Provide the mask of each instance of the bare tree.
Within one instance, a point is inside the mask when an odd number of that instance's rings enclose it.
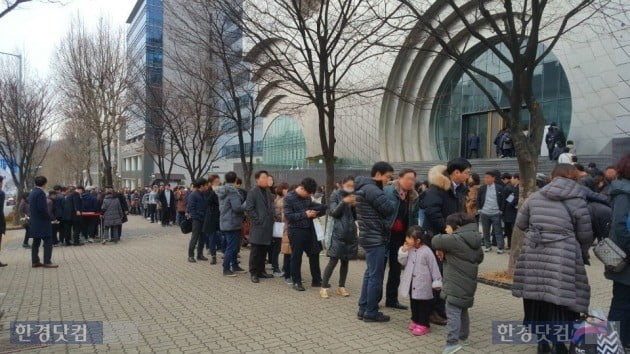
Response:
[[[323,158],[325,163],[327,192],[334,190],[335,174],[335,126],[337,110],[344,100],[354,96],[364,95],[383,89],[380,82],[370,83],[365,76],[352,71],[363,63],[375,60],[388,49],[373,45],[396,31],[384,25],[389,20],[394,21],[395,9],[387,12],[387,2],[371,0],[312,0],[308,1],[280,0],[269,2],[246,0],[241,3],[228,0],[220,0],[220,4],[224,12],[229,14],[231,21],[237,23],[256,47],[247,55],[256,67],[268,73],[264,76],[269,83],[278,82],[277,88],[307,104],[313,104],[317,112],[318,130]]]
[[[179,156],[175,159],[175,165],[185,168],[193,181],[209,173],[214,162],[220,158],[220,138],[223,134],[218,117],[213,109],[211,90],[204,83],[200,83],[194,80],[187,80],[182,77],[183,80],[177,80],[177,84],[165,84],[162,98],[160,120],[154,124],[160,129],[162,137],[171,147],[171,152],[176,148]]]
[[[56,59],[57,65],[58,86],[65,99],[73,105],[77,111],[76,118],[80,124],[96,141],[101,159],[103,175],[103,185],[113,185],[117,167],[117,146],[119,142],[119,132],[125,122],[131,102],[127,93],[129,85],[129,75],[127,71],[123,30],[111,28],[102,18],[93,32],[89,32],[78,18],[72,24],[68,33],[59,46]]]
[[[560,5],[544,0],[515,1],[507,0],[498,2],[478,1],[463,3],[453,0],[444,0],[448,15],[440,14],[437,7],[426,1],[398,0],[413,17],[412,26],[407,28],[418,39],[434,41],[437,45],[435,53],[449,58],[458,65],[483,93],[506,124],[513,140],[521,177],[521,202],[529,197],[536,189],[535,179],[545,123],[544,113],[538,99],[534,94],[534,70],[554,48],[563,35],[586,20],[610,0],[579,0],[565,1]],[[490,69],[475,66],[467,57],[468,43],[477,42],[487,50],[491,51],[498,60],[510,70],[510,79],[506,81],[499,77]],[[523,232],[515,232],[512,239],[510,270],[521,248],[523,239]],[[509,103],[507,108],[499,103],[492,92],[497,88]],[[407,48],[422,50],[423,40],[411,40],[406,43]],[[523,110],[529,111],[529,122],[525,121],[522,115]],[[463,37],[458,35],[462,30],[468,35]],[[508,53],[502,52],[500,46],[507,48]],[[546,45],[541,51],[540,43]]]
[[[28,2],[32,2],[34,0],[3,0],[4,6],[0,8],[0,18],[4,17],[6,15],[17,8],[21,5]],[[44,2],[55,3],[60,3],[60,1],[49,0]]]
[[[235,132],[239,148],[239,155],[243,169],[245,186],[249,189],[251,182],[254,148],[254,131],[259,115],[261,97],[257,93],[249,81],[250,69],[242,60],[241,30],[222,10],[215,1],[205,0],[194,0],[173,6],[167,4],[166,9],[171,19],[167,29],[173,38],[174,50],[165,54],[172,70],[179,72],[207,86],[214,100],[204,101],[220,120],[223,126],[232,127],[222,133]],[[198,70],[205,65],[198,58],[205,62],[207,70]]]
[[[45,82],[27,78],[21,81],[17,72],[6,69],[0,75],[0,154],[10,166],[11,175],[20,195],[31,187],[34,175],[41,166],[50,146],[50,142],[46,138],[46,134],[50,133],[53,121],[51,114],[53,107],[53,99],[49,88]],[[7,68],[11,66],[2,65]]]

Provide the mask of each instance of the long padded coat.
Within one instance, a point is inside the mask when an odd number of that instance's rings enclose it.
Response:
[[[539,191],[531,195],[519,211],[516,221],[516,226],[525,232],[523,248],[516,263],[512,292],[514,296],[532,300],[543,301],[566,307],[575,312],[588,312],[590,297],[590,289],[585,269],[585,262],[588,262],[588,250],[593,241],[591,221],[582,187],[573,180],[558,177]],[[561,204],[564,202],[569,211]]]

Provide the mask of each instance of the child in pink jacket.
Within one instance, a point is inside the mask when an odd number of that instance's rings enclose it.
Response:
[[[420,336],[429,333],[429,316],[433,308],[433,289],[440,290],[442,286],[442,277],[439,270],[437,262],[430,248],[426,244],[428,237],[427,233],[419,226],[410,227],[406,236],[406,243],[399,249],[398,256],[398,261],[404,268],[399,289],[399,294],[406,298],[410,297],[412,320],[408,328],[413,335]]]

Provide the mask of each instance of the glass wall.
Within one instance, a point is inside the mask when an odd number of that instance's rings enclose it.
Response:
[[[462,130],[462,117],[493,111],[493,107],[486,96],[463,70],[455,64],[441,85],[435,99],[431,119],[431,128],[436,140],[436,147],[439,158],[444,160],[465,155],[463,139],[470,135]],[[551,52],[535,70],[534,75],[534,94],[541,105],[547,122],[556,122],[561,129],[568,135],[571,119],[571,96],[568,81],[565,73],[557,58]],[[475,66],[494,75],[507,85],[511,87],[511,74],[508,67],[490,50],[484,50],[483,46],[479,45],[469,51],[469,57]],[[496,86],[480,76],[475,77],[491,92],[495,99],[503,107],[509,107],[509,101]],[[493,131],[479,133],[485,140],[481,144],[491,143]],[[510,58],[508,50],[502,43],[497,45],[500,52]],[[527,123],[528,119],[525,111],[523,121]],[[540,44],[538,51],[544,50],[544,46]]]
[[[304,165],[306,156],[306,142],[301,128],[298,122],[289,116],[285,115],[281,115],[274,119],[268,128],[263,139],[263,162],[267,165],[271,165],[291,167],[301,167]]]

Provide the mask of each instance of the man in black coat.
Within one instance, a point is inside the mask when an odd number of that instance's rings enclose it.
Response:
[[[511,175],[510,184],[506,186],[505,191],[505,208],[503,216],[504,228],[504,234],[507,241],[507,247],[504,249],[509,250],[511,247],[511,239],[514,225],[518,211],[519,193],[520,175],[518,174]]]
[[[4,177],[0,175],[0,251],[1,249],[1,245],[2,239],[4,235],[6,232],[6,222],[4,213],[5,195],[4,191],[2,190]],[[8,265],[7,264],[0,262],[0,267],[4,267]]]
[[[267,248],[270,246],[272,239],[274,219],[274,206],[268,183],[268,173],[265,171],[259,171],[255,173],[256,186],[251,189],[247,194],[246,205],[247,215],[251,223],[249,240],[250,248],[249,269],[252,283],[259,283],[259,278],[272,278],[273,276],[265,272],[265,257],[267,253]]]
[[[430,169],[428,176],[430,186],[425,192],[420,203],[420,208],[425,210],[425,215],[426,219],[425,224],[427,230],[433,234],[441,234],[446,233],[446,227],[445,218],[452,214],[463,211],[464,207],[464,200],[468,192],[466,184],[471,172],[471,165],[468,160],[461,158],[457,158],[448,162],[447,166],[441,165],[436,166]]]
[[[481,186],[478,192],[477,199],[477,203],[480,222],[482,226],[484,245],[484,251],[489,252],[492,248],[490,236],[491,228],[493,236],[497,239],[498,254],[504,253],[504,237],[502,229],[502,216],[505,209],[506,193],[505,195],[504,187],[496,182],[500,176],[497,171],[492,170],[485,173],[485,185]]]
[[[32,249],[32,267],[56,268],[59,266],[52,263],[51,259],[52,255],[52,228],[50,211],[49,211],[45,189],[48,180],[43,176],[37,176],[35,179],[35,187],[29,195],[30,216],[29,223],[29,227],[30,235],[33,239]],[[39,248],[43,241],[44,251],[44,262],[40,263],[39,252]]]
[[[170,184],[166,183],[163,190],[158,193],[158,201],[161,206],[161,216],[162,226],[165,227],[169,225],[171,221],[174,222],[174,219],[176,207],[176,202],[174,193],[172,192]]]
[[[63,208],[63,219],[62,230],[64,241],[67,246],[71,245],[78,246],[84,245],[83,244],[80,239],[80,235],[82,228],[82,201],[81,196],[84,191],[83,186],[77,186],[74,190],[70,190],[64,199]],[[71,243],[71,236],[72,234],[73,243]]]
[[[312,280],[312,287],[321,287],[322,283],[321,272],[319,262],[319,254],[322,250],[321,243],[317,239],[314,227],[314,219],[326,213],[326,206],[313,201],[311,196],[317,191],[317,184],[313,178],[305,178],[295,190],[288,193],[284,199],[284,214],[287,224],[287,230],[292,252],[291,263],[290,267],[294,289],[298,291],[304,291],[301,274],[302,254],[306,253],[309,259],[310,268]]]
[[[367,269],[364,275],[359,303],[358,318],[367,322],[388,322],[391,318],[378,311],[378,303],[382,296],[383,280],[386,260],[388,252],[388,245],[390,234],[390,226],[388,222],[392,214],[397,212],[395,204],[384,194],[383,187],[392,179],[393,167],[385,162],[378,162],[372,166],[371,178],[362,176],[356,178],[356,208],[359,231],[359,244],[365,249]]]

